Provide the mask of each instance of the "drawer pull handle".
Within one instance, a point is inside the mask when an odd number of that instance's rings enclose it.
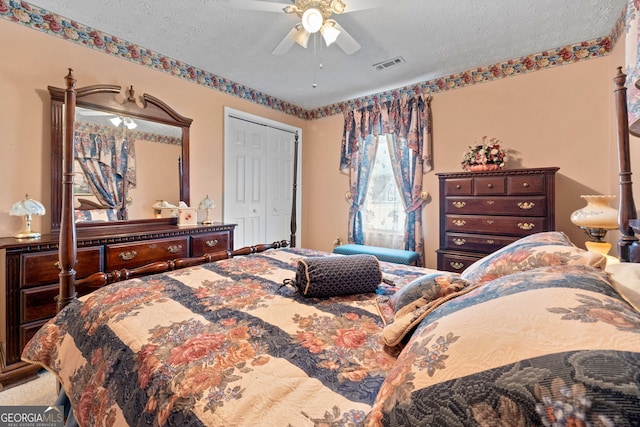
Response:
[[[535,203],[531,202],[520,202],[517,204],[519,208],[526,210],[532,209],[535,205]]]
[[[491,205],[492,205],[496,202],[493,200],[488,200],[487,199],[486,204]]]
[[[492,220],[487,220],[486,223],[490,225],[494,223],[496,221]]]
[[[205,243],[206,246],[211,248],[216,246],[218,244],[218,240],[216,239],[212,240],[207,240]]]
[[[535,224],[531,223],[518,223],[518,227],[521,229],[529,231],[535,228]]]
[[[460,262],[450,262],[450,266],[455,269],[458,270],[462,269],[464,266],[464,264]]]
[[[466,223],[466,221],[457,219],[455,220],[453,220],[452,223],[457,226],[460,227],[464,226]]]
[[[174,254],[179,253],[182,248],[182,245],[172,245],[167,248],[167,249],[169,253]]]
[[[528,188],[529,187],[529,183],[525,182],[524,181],[523,186],[524,188]]]
[[[124,261],[128,261],[133,259],[137,256],[137,252],[135,251],[127,251],[119,253],[118,257],[122,260]]]
[[[461,209],[466,206],[466,203],[464,202],[459,201],[455,201],[451,204],[456,208]]]
[[[455,188],[459,190],[460,188],[461,190],[461,185],[459,184],[457,184]]]
[[[492,239],[488,239],[486,242],[489,244],[493,244],[496,242]]]
[[[493,188],[493,184],[490,183],[486,186],[491,189]]]
[[[455,245],[460,246],[464,245],[466,242],[466,240],[461,238],[454,238],[452,240]]]

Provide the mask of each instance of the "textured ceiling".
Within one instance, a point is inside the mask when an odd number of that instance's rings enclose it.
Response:
[[[363,47],[349,56],[335,45],[314,50],[312,38],[307,49],[294,45],[285,55],[277,56],[270,53],[299,20],[295,15],[244,9],[238,6],[241,0],[198,0],[180,1],[158,0],[34,0],[31,4],[138,45],[307,109],[311,109],[521,57],[527,55],[609,35],[626,4],[626,0],[467,0],[448,1],[400,0],[368,0],[376,7],[333,16]],[[373,65],[401,55],[406,63],[380,71],[376,70]],[[272,0],[283,5],[292,4],[284,0]]]

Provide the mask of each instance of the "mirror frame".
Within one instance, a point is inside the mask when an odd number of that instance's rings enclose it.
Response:
[[[99,84],[76,89],[77,95],[76,106],[119,114],[179,127],[182,129],[182,151],[179,189],[180,199],[190,206],[189,139],[190,127],[192,120],[181,115],[162,101],[151,95],[145,93],[137,100],[132,87],[127,90],[123,100],[118,100],[118,96],[122,94],[122,86]],[[60,231],[62,207],[63,161],[63,134],[65,89],[49,86],[48,90],[51,98],[51,203],[50,211],[51,219],[51,232],[56,233]],[[97,223],[79,223],[75,226],[80,229],[105,229],[146,223],[163,224],[176,224],[176,218],[166,218],[164,219],[144,219]],[[138,100],[143,106],[137,105]]]

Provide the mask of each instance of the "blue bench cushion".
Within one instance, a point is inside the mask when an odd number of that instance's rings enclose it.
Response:
[[[347,255],[360,254],[366,254],[373,255],[379,259],[377,260],[409,265],[415,265],[418,259],[419,255],[417,252],[395,249],[371,246],[354,244],[346,244],[334,248],[333,252],[337,254]]]

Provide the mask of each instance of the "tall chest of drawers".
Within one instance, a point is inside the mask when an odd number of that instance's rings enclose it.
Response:
[[[59,292],[58,243],[58,235],[43,235],[41,239],[23,241],[11,238],[0,238],[0,387],[20,382],[34,375],[39,367],[23,363],[20,358],[23,347],[41,326],[56,313],[57,307],[55,299]],[[76,279],[81,279],[99,271],[107,272],[127,268],[133,268],[157,261],[163,261],[186,257],[195,257],[212,252],[233,250],[234,244],[234,234],[235,224],[215,224],[187,227],[179,227],[175,225],[147,226],[138,226],[132,231],[102,233],[95,231],[86,234],[78,230],[77,245]],[[90,289],[75,288],[79,296],[86,294]]]
[[[440,212],[440,244],[437,252],[438,270],[461,272],[474,262],[488,254],[493,252],[522,237],[539,232],[555,230],[555,175],[559,168],[522,169],[479,172],[438,173],[439,182]]]

